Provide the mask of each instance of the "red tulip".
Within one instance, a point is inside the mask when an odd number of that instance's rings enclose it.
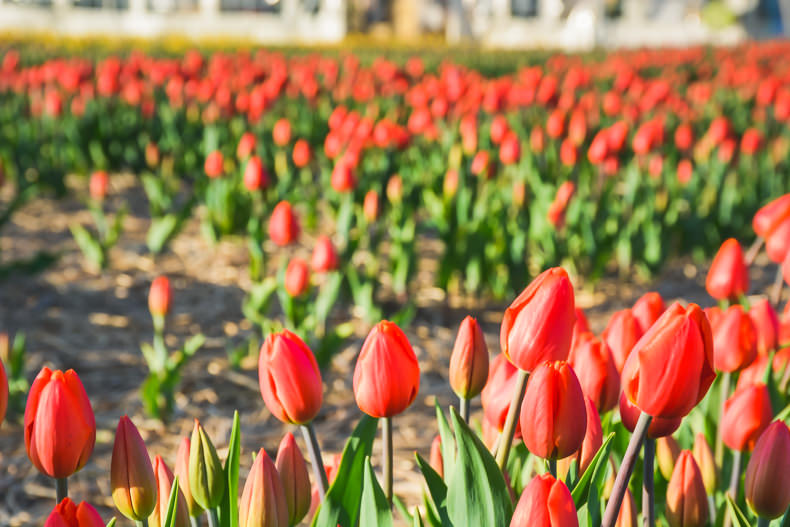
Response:
[[[722,432],[722,440],[727,447],[739,451],[749,451],[753,449],[757,440],[773,419],[773,413],[769,391],[764,384],[756,384],[739,388],[726,400],[720,425]]]
[[[259,364],[259,381],[262,397],[268,409],[273,415],[284,423],[305,424],[313,420],[321,407],[323,398],[321,374],[313,353],[297,335],[287,330],[278,333],[270,334],[263,343],[260,353]]]
[[[275,465],[283,485],[289,520],[287,525],[297,525],[303,519],[310,509],[312,495],[310,481],[305,460],[295,441],[293,434],[287,433],[282,439],[278,449]]]
[[[573,288],[566,272],[561,268],[552,268],[540,274],[515,300],[505,311],[500,333],[500,341],[503,354],[520,369],[530,372],[545,361],[564,360],[568,356],[575,319],[575,312]]]
[[[247,162],[244,173],[243,180],[245,187],[251,192],[268,187],[269,183],[269,178],[260,158],[257,156],[251,156]]]
[[[111,484],[113,501],[120,512],[128,518],[137,521],[146,519],[153,513],[157,500],[157,480],[145,444],[137,429],[128,416],[124,416],[120,419],[116,432],[111,463]]]
[[[244,160],[250,157],[254,151],[256,147],[256,138],[254,134],[250,132],[245,132],[240,139],[237,148],[237,158],[240,160]]]
[[[691,180],[693,176],[693,166],[692,162],[688,159],[682,159],[677,163],[676,177],[679,183],[683,185],[688,184]]]
[[[534,477],[523,491],[511,520],[510,527],[578,527],[578,520],[574,502],[570,492],[564,483],[549,474],[544,474]]]
[[[293,148],[292,157],[294,164],[297,168],[302,168],[308,165],[312,157],[312,152],[309,144],[305,139],[300,139],[295,142]]]
[[[617,406],[620,392],[620,378],[611,353],[605,343],[589,332],[580,335],[575,345],[571,350],[568,361],[577,375],[585,396],[591,399],[600,413],[605,413]]]
[[[260,449],[258,453],[245,483],[241,499],[239,503],[239,527],[288,527],[289,513],[282,482],[274,464],[266,453],[264,449]]]
[[[692,145],[694,140],[693,131],[691,127],[688,123],[684,123],[679,125],[675,132],[674,137],[676,147],[680,150],[686,150],[690,149]]]
[[[501,162],[505,165],[511,165],[517,163],[520,158],[520,143],[518,137],[514,133],[510,133],[505,138],[500,145],[499,156]]]
[[[155,527],[160,527],[167,521],[165,516],[168,510],[169,500],[173,485],[174,479],[174,475],[167,466],[161,456],[156,456],[154,463],[154,473],[156,478],[157,490],[157,495],[155,507],[149,520],[149,524]],[[176,520],[175,527],[189,527],[189,517],[187,504],[183,495],[182,487],[189,484],[187,479],[185,483],[179,480],[179,484],[178,499],[176,507]]]
[[[285,118],[281,118],[274,125],[272,133],[273,140],[276,145],[281,147],[286,145],[290,142],[291,136],[291,126],[289,121]]]
[[[539,366],[529,377],[520,415],[522,438],[529,451],[537,456],[548,459],[562,459],[579,450],[584,439],[586,428],[586,419],[585,398],[576,375],[567,362],[557,361]]]
[[[595,407],[594,403],[589,397],[585,397],[586,420],[586,429],[583,441],[581,447],[572,455],[566,458],[559,460],[557,466],[559,473],[564,475],[568,473],[571,464],[574,460],[577,462],[578,474],[583,474],[587,469],[600,448],[602,444],[603,438],[602,426],[600,416]]]
[[[745,473],[744,487],[746,500],[750,507],[761,517],[771,519],[777,518],[783,514],[790,505],[790,451],[790,430],[783,421],[775,421],[764,431],[756,443]]]
[[[319,273],[326,273],[337,269],[339,264],[336,250],[329,237],[325,235],[321,235],[317,240],[312,255],[311,262],[311,266],[314,272]]]
[[[297,217],[288,201],[281,201],[275,207],[270,218],[268,230],[269,236],[275,244],[282,246],[286,246],[296,241],[299,235],[300,229]]]
[[[330,183],[334,190],[341,193],[349,192],[353,191],[356,185],[356,179],[354,175],[353,168],[349,163],[341,159],[341,160],[336,163],[332,170]]]
[[[150,313],[154,316],[165,317],[169,312],[172,300],[172,291],[169,280],[166,276],[159,276],[152,281],[149,293],[148,301]]]
[[[666,418],[654,417],[651,422],[648,428],[648,438],[655,439],[671,435],[678,429],[682,421],[682,418]],[[619,410],[622,422],[626,429],[633,433],[641,412],[638,407],[631,403],[623,392],[620,396],[619,403]]]
[[[204,168],[206,175],[210,178],[216,178],[222,176],[224,170],[223,166],[224,162],[223,154],[218,150],[214,150],[208,154],[205,160]]]
[[[740,371],[753,362],[757,355],[756,340],[756,332],[752,320],[739,304],[730,307],[718,317],[710,321],[711,328],[713,333],[714,355],[714,367],[720,371],[731,372]]]
[[[584,333],[591,331],[587,317],[582,308],[575,307],[576,320],[574,324],[572,336],[570,349],[574,348],[579,336]]]
[[[630,401],[642,411],[654,417],[673,418],[683,417],[702,400],[716,376],[713,366],[713,344],[710,326],[702,310],[694,303],[684,309],[679,303],[675,303],[665,312],[637,343],[625,363],[622,375],[623,390]]]
[[[789,250],[782,264],[782,273],[785,283],[790,284],[790,252]]]
[[[759,131],[754,128],[749,128],[744,133],[741,139],[741,150],[745,155],[754,155],[760,147],[763,141],[763,139]]]
[[[766,355],[777,348],[778,344],[779,328],[779,318],[771,303],[767,299],[763,298],[753,303],[750,309],[749,314],[756,332],[758,354],[762,355]]]
[[[95,171],[90,175],[89,192],[91,198],[97,201],[101,201],[106,197],[109,187],[109,177],[106,171]]]
[[[576,147],[570,139],[566,139],[561,142],[560,148],[560,159],[563,165],[570,167],[575,166],[578,156],[578,152]]]
[[[642,335],[639,322],[631,309],[624,309],[614,313],[608,323],[601,336],[602,339],[611,352],[617,371],[621,372],[627,358],[630,354],[634,346]]]
[[[644,334],[665,311],[665,306],[662,298],[658,292],[648,292],[638,299],[632,308],[632,312],[638,323],[640,334]]]
[[[64,498],[52,511],[45,522],[44,527],[104,527],[105,524],[94,507],[86,502],[82,502],[78,505],[68,498]]]
[[[727,299],[734,301],[748,292],[749,284],[748,272],[741,247],[737,240],[730,238],[723,243],[713,261],[709,270],[706,281],[706,289],[711,296],[719,301]]]
[[[667,488],[667,510],[666,514],[670,527],[702,527],[708,524],[708,507],[707,496],[700,470],[695,461],[691,452],[687,450],[681,453]]]
[[[468,315],[461,323],[450,359],[449,374],[450,384],[456,395],[465,399],[470,399],[478,395],[484,388],[488,378],[489,368],[489,359],[488,350],[482,330],[476,320]]]
[[[481,403],[484,409],[485,421],[492,425],[501,432],[504,426],[517,381],[518,369],[508,360],[504,354],[498,354],[491,362],[487,382],[481,393]],[[516,437],[520,437],[520,425],[515,428]]]
[[[365,340],[356,363],[353,378],[353,389],[357,404],[362,411],[374,417],[390,417],[402,413],[414,400],[419,390],[420,378],[419,366],[414,352],[406,336],[398,326],[388,321],[382,321],[373,328]]]
[[[502,115],[496,115],[493,119],[491,125],[490,134],[491,142],[496,145],[500,144],[505,139],[506,135],[509,131],[509,127],[506,118]]]
[[[0,360],[0,425],[2,425],[7,409],[9,394],[9,386],[7,376],[2,360]]]
[[[771,231],[766,236],[766,252],[770,259],[775,263],[782,264],[790,250],[790,217],[786,217]]]
[[[786,218],[790,216],[790,192],[772,201],[760,208],[753,218],[752,225],[755,232],[758,236],[765,238]]]
[[[95,419],[91,405],[80,379],[72,369],[65,372],[44,367],[33,382],[28,395],[24,419],[24,438],[28,456],[35,467],[45,475],[56,479],[65,478],[80,470],[86,463],[94,449],[96,430]]]
[[[303,295],[309,289],[309,268],[307,262],[300,258],[294,258],[289,262],[285,272],[284,281],[284,286],[286,291],[290,296],[295,297]]]

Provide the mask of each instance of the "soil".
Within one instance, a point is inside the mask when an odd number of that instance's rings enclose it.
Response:
[[[0,262],[6,264],[46,250],[59,254],[56,262],[38,274],[16,273],[0,282],[0,332],[27,334],[27,376],[30,381],[43,366],[76,369],[93,404],[97,425],[97,443],[89,464],[70,479],[70,496],[96,504],[106,521],[116,513],[110,497],[109,467],[115,428],[120,416],[128,413],[141,431],[152,456],[161,455],[171,467],[179,440],[190,433],[194,418],[199,418],[217,446],[221,459],[225,456],[233,409],[240,412],[242,427],[242,474],[246,475],[252,452],[264,447],[273,456],[284,432],[297,431],[272,417],[262,402],[258,388],[255,356],[247,358],[237,370],[230,366],[227,350],[248,340],[253,330],[242,314],[240,304],[249,286],[246,245],[237,239],[212,245],[201,236],[198,216],[193,217],[165,254],[155,259],[149,255],[144,240],[149,223],[145,197],[132,176],[113,176],[110,209],[118,209],[124,201],[130,208],[119,244],[111,252],[109,269],[99,273],[87,266],[67,227],[74,223],[91,224],[91,218],[81,201],[73,197],[61,199],[38,198],[24,206],[0,232]],[[395,491],[411,508],[421,502],[422,483],[412,458],[415,450],[427,456],[434,433],[434,400],[445,406],[456,403],[445,376],[456,329],[464,316],[471,313],[482,323],[491,352],[497,352],[499,323],[505,304],[447,295],[432,287],[431,260],[421,261],[418,278],[417,315],[406,331],[419,358],[422,375],[419,396],[411,408],[395,419]],[[185,367],[173,419],[165,425],[144,416],[137,391],[146,374],[139,343],[151,340],[152,326],[147,307],[147,292],[152,279],[161,273],[170,276],[175,296],[168,321],[166,342],[173,347],[199,331],[208,337],[205,345]],[[20,415],[12,416],[0,428],[0,526],[42,525],[54,504],[54,482],[38,473],[26,457]],[[703,288],[705,267],[675,260],[658,278],[643,284],[611,277],[579,289],[578,303],[585,308],[594,331],[601,332],[611,312],[631,305],[644,291],[657,290],[668,300],[679,298],[709,306],[713,303]],[[351,388],[354,361],[368,328],[357,320],[356,331],[324,373],[325,401],[315,425],[326,459],[340,450],[360,416]],[[776,268],[759,259],[752,269],[753,291],[766,291]],[[439,254],[430,240],[423,240],[423,254]],[[473,418],[481,417],[479,399],[472,402]],[[337,315],[344,319],[354,318],[348,309]],[[8,203],[7,191],[0,194],[0,204]],[[120,516],[117,525],[132,525]],[[84,195],[84,184],[76,194]]]

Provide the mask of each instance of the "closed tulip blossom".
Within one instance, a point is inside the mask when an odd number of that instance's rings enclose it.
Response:
[[[105,523],[101,518],[95,508],[86,502],[82,502],[78,504],[74,503],[71,499],[65,498],[53,509],[44,524],[44,527],[104,527]]]
[[[268,229],[269,236],[275,244],[282,246],[286,246],[296,241],[299,236],[300,229],[297,217],[288,201],[281,201],[275,207],[270,218]]]
[[[169,280],[166,276],[159,276],[152,281],[149,293],[148,301],[150,313],[154,316],[163,317],[167,315],[170,310],[172,302],[172,289]]]
[[[100,201],[104,200],[108,192],[109,186],[109,177],[106,171],[96,171],[91,174],[89,184],[89,193],[91,198],[96,201]]]
[[[204,429],[196,418],[190,440],[189,475],[189,484],[192,497],[202,509],[207,510],[211,514],[221,501],[225,490],[225,477],[222,465],[219,459],[214,446]]]
[[[290,260],[286,269],[284,277],[284,286],[287,293],[292,297],[298,297],[306,293],[310,285],[309,280],[310,272],[307,262],[300,258],[295,258]]]
[[[269,184],[269,177],[265,169],[261,160],[257,155],[249,158],[245,166],[243,181],[245,188],[251,192],[266,188]]]
[[[657,438],[655,448],[655,457],[659,471],[668,482],[671,478],[681,452],[680,444],[670,435]]]
[[[519,499],[509,527],[578,527],[578,520],[574,502],[570,492],[565,484],[549,474],[543,474],[537,476],[526,486]]]
[[[315,273],[326,273],[337,269],[339,265],[337,252],[330,238],[325,235],[321,235],[317,240],[311,258],[311,267]]]
[[[665,305],[663,300],[659,293],[655,292],[648,292],[638,299],[632,308],[632,312],[638,323],[640,334],[644,334],[658,319],[665,312]]]
[[[307,468],[305,460],[295,441],[293,434],[287,433],[281,441],[278,450],[275,465],[283,486],[283,490],[288,512],[288,525],[297,525],[306,515],[310,509],[312,492]]]
[[[289,527],[289,522],[288,508],[284,489],[276,468],[264,449],[260,449],[258,453],[245,483],[239,506],[239,527]]]
[[[468,315],[460,325],[450,360],[449,373],[450,384],[456,395],[463,399],[468,400],[478,395],[484,388],[488,377],[489,359],[488,350],[483,333],[476,319]]]
[[[137,521],[145,520],[153,513],[157,500],[157,480],[145,444],[137,429],[128,416],[123,416],[120,420],[117,428],[113,449],[111,467],[111,481],[113,501],[120,512],[129,519]]]
[[[487,382],[481,393],[481,402],[484,411],[485,421],[494,426],[497,431],[501,432],[504,426],[513,395],[517,380],[518,370],[503,354],[498,354],[491,362]],[[520,426],[516,426],[516,437],[520,437]]]
[[[636,343],[642,335],[639,322],[631,309],[626,309],[615,312],[612,316],[602,334],[601,337],[610,351],[617,371],[621,372],[627,358]]]
[[[254,151],[256,146],[256,138],[254,134],[250,132],[245,132],[240,139],[237,148],[237,158],[240,160],[244,160],[250,157]]]
[[[655,439],[673,434],[679,427],[682,422],[682,418],[666,418],[654,417],[649,425],[647,435],[648,438]],[[622,423],[628,431],[633,433],[640,415],[642,411],[627,399],[629,398],[622,391],[619,401],[619,411]]]
[[[762,434],[755,445],[746,470],[744,482],[745,497],[748,504],[755,513],[762,518],[769,519],[777,518],[784,514],[790,504],[790,430],[783,421],[774,421]]]
[[[766,235],[766,252],[771,261],[778,264],[782,264],[790,249],[790,217],[786,217],[772,230]]]
[[[572,367],[577,376],[585,395],[593,401],[599,413],[605,413],[618,405],[620,390],[620,378],[611,353],[605,343],[588,331],[578,338],[575,347],[571,350],[568,362]]]
[[[623,390],[629,400],[643,412],[653,417],[670,418],[679,418],[684,416],[703,399],[716,376],[713,366],[713,344],[710,326],[702,310],[694,303],[685,308],[676,302],[664,313],[636,344],[624,366],[622,376]]]
[[[582,334],[591,331],[590,327],[589,322],[583,309],[575,307],[576,320],[574,324],[571,345],[572,350],[578,338]]]
[[[764,238],[780,224],[785,219],[790,216],[790,192],[768,203],[759,209],[753,218],[752,225],[753,229],[757,235]]]
[[[531,453],[545,459],[562,459],[579,450],[585,437],[587,422],[587,414],[584,395],[578,380],[572,368],[564,360],[551,363],[546,363],[535,370],[528,381],[520,416],[522,439]]]
[[[638,510],[635,501],[631,492],[627,488],[625,498],[622,504],[615,527],[638,527]]]
[[[205,160],[204,167],[206,175],[210,178],[217,178],[223,175],[223,166],[224,162],[223,155],[220,151],[214,150],[208,154]]]
[[[755,328],[757,341],[757,350],[759,355],[767,355],[776,349],[778,345],[780,324],[778,315],[768,299],[762,298],[752,304],[749,311],[749,315]]]
[[[706,290],[715,300],[729,300],[734,301],[748,292],[749,284],[748,271],[741,246],[737,240],[730,238],[723,243],[713,260],[706,279]]]
[[[431,467],[440,477],[444,478],[444,467],[443,456],[441,446],[441,439],[440,435],[436,435],[431,443],[429,463]]]
[[[666,516],[670,527],[703,527],[707,525],[709,512],[706,492],[701,473],[690,451],[683,451],[679,457],[673,473],[668,485],[666,494],[667,504]]]
[[[571,463],[575,460],[577,464],[578,474],[583,474],[587,469],[603,443],[603,434],[601,420],[600,416],[593,402],[589,397],[585,397],[586,421],[586,429],[583,441],[581,447],[573,454],[566,458],[559,460],[557,465],[558,473],[564,480],[564,475],[568,473]]]
[[[773,419],[773,413],[769,391],[764,384],[756,384],[739,388],[726,400],[720,425],[722,432],[722,439],[725,445],[731,449],[739,451],[749,451],[753,449],[757,440]]]
[[[77,374],[72,369],[65,372],[44,367],[38,375],[29,390],[24,417],[24,437],[27,454],[33,465],[42,473],[52,478],[59,479],[66,478],[81,469],[87,462],[93,451],[96,434],[95,420],[89,399]]]
[[[263,399],[267,407],[274,416],[282,422],[301,425],[312,421],[320,409],[323,398],[323,389],[320,371],[313,353],[297,335],[287,330],[269,335],[263,343],[259,358],[259,382]]]
[[[749,316],[739,304],[730,307],[718,317],[711,321],[711,328],[713,332],[714,356],[714,366],[717,370],[727,372],[734,372],[742,370],[753,362],[757,354],[757,337],[753,322]]]
[[[179,485],[190,516],[196,517],[203,513],[203,509],[193,498],[190,485],[189,470],[190,444],[190,437],[184,437],[179,445],[176,456],[176,460],[174,472],[179,479]]]
[[[163,527],[167,520],[166,515],[168,510],[169,500],[174,481],[174,475],[167,466],[161,456],[156,456],[153,467],[157,486],[157,495],[155,507],[149,520],[149,525],[156,527]],[[176,521],[174,527],[189,527],[189,517],[187,505],[181,489],[184,484],[188,485],[188,479],[185,484],[179,480],[179,484],[178,499],[176,507]]]
[[[521,370],[530,372],[546,361],[566,360],[568,356],[575,319],[574,291],[567,274],[563,268],[553,268],[539,274],[505,311],[500,333],[500,342],[502,351],[509,360]]]
[[[697,433],[695,439],[692,452],[695,460],[700,469],[706,490],[709,495],[714,495],[716,489],[717,477],[717,468],[714,457],[714,453],[704,434],[702,433]]]

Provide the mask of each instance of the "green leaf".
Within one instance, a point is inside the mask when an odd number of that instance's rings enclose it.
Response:
[[[379,527],[391,527],[393,524],[393,520],[390,506],[384,493],[373,472],[369,457],[365,457],[364,481],[360,507],[360,525],[375,525]]]
[[[412,516],[413,521],[412,523],[412,527],[424,527],[424,525],[418,508],[415,507],[415,510],[413,515]]]
[[[733,500],[729,493],[726,497],[727,505],[730,512],[730,516],[735,526],[736,527],[750,527],[750,523],[745,514],[738,506]]]
[[[790,527],[790,508],[789,506],[783,517],[780,527]]]
[[[239,522],[238,515],[238,497],[239,475],[240,455],[241,443],[240,420],[238,411],[235,411],[228,450],[228,455],[225,463],[224,470],[227,483],[222,501],[220,505],[220,525],[223,527],[238,527]]]
[[[409,512],[402,500],[397,496],[393,495],[392,501],[393,505],[407,522],[410,523],[412,522],[412,516]]]
[[[332,272],[329,276],[325,284],[323,284],[320,291],[315,300],[315,316],[317,321],[322,325],[327,319],[338,298],[343,279],[343,275],[338,272]]]
[[[116,517],[113,517],[106,525],[106,527],[115,527],[115,525],[117,521]]]
[[[154,218],[147,233],[146,240],[146,244],[151,252],[156,254],[160,253],[175,234],[179,225],[178,216],[171,213],[159,218]]]
[[[183,350],[184,355],[188,357],[193,355],[202,347],[206,340],[204,334],[198,334],[189,338],[184,345]]]
[[[571,493],[577,508],[581,507],[588,500],[589,490],[591,485],[599,485],[604,476],[610,450],[615,433],[611,432],[607,437],[574,488]]]
[[[447,487],[439,474],[416,452],[415,455],[418,466],[422,472],[435,510],[439,516],[443,526],[452,526],[447,511]]]
[[[365,459],[371,455],[374,440],[377,429],[378,419],[365,415],[359,422],[345,446],[336,476],[315,516],[312,527],[335,527],[339,524],[343,527],[356,527],[359,511],[364,473]]]
[[[512,512],[512,505],[505,480],[492,455],[478,437],[458,415],[454,408],[451,413],[458,451],[455,466],[448,480],[447,510],[453,526],[458,527],[500,526],[508,525]]]
[[[83,227],[79,225],[71,225],[70,230],[76,242],[86,259],[98,268],[103,268],[105,261],[105,255],[101,243],[96,239]]]
[[[445,477],[445,481],[449,481],[451,475],[455,464],[456,454],[456,448],[454,436],[445,415],[436,400],[436,410],[443,462],[443,470]]]
[[[174,479],[168,502],[168,507],[164,517],[165,521],[161,527],[175,527],[177,519],[177,505],[179,490],[179,483],[177,475]]]

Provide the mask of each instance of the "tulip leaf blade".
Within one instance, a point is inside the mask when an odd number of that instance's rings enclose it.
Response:
[[[106,527],[115,527],[117,520],[116,516],[110,519],[110,520],[106,525]]]
[[[375,525],[381,527],[392,527],[393,521],[391,509],[383,490],[380,485],[373,472],[369,457],[365,457],[364,478],[360,507],[360,525]]]
[[[738,506],[733,500],[729,494],[726,496],[727,506],[730,512],[731,517],[736,527],[749,527],[750,523],[745,514]]]
[[[447,510],[453,527],[478,527],[482,525],[508,525],[512,514],[512,504],[506,481],[495,460],[485,445],[460,417],[455,409],[451,409],[451,413],[457,446],[457,457],[452,474],[448,476]]]
[[[225,491],[220,508],[220,523],[221,527],[238,527],[238,492],[239,474],[241,442],[240,419],[238,411],[235,411],[228,450],[228,454],[225,462],[224,473],[226,480]]]
[[[174,479],[168,501],[168,507],[165,515],[164,516],[165,521],[161,527],[175,527],[177,520],[177,505],[179,490],[179,483],[177,475]]]
[[[605,471],[608,460],[609,453],[615,433],[611,432],[607,437],[585,471],[578,480],[571,493],[577,508],[581,507],[588,500],[590,485],[600,485],[605,475]]]
[[[440,518],[441,525],[446,526],[451,526],[452,524],[447,513],[447,486],[441,477],[419,453],[415,453],[415,455],[418,466],[422,472],[430,495],[431,505]]]
[[[440,445],[442,453],[444,473],[446,477],[446,481],[449,481],[455,462],[456,457],[455,440],[451,429],[444,413],[437,401],[436,406],[437,421],[438,425],[440,440]]]
[[[788,508],[783,516],[782,521],[780,527],[790,527],[790,507],[788,507]]]
[[[314,518],[312,527],[356,527],[359,513],[365,462],[365,458],[370,457],[377,429],[378,419],[365,415],[356,426],[344,448],[336,476]]]

